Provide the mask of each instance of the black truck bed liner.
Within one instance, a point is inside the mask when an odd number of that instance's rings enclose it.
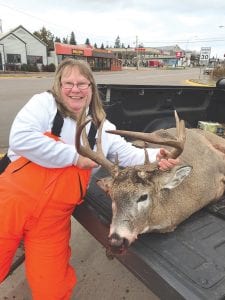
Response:
[[[209,299],[214,300],[225,299],[225,220],[214,214],[219,210],[218,205],[215,209],[209,208],[202,209],[180,225],[174,232],[165,234],[153,233],[143,234],[131,246],[126,254],[116,257],[122,263],[157,295],[162,299],[168,300],[185,299],[191,300],[200,299]],[[76,208],[73,215],[99,242],[107,248],[108,242],[107,238],[109,231],[109,226],[111,219],[111,200],[96,186],[94,178],[91,183],[83,204]]]

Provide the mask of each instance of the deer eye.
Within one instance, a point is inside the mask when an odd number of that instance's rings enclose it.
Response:
[[[142,195],[141,195],[137,201],[137,203],[147,200],[148,196],[148,194],[144,194]]]

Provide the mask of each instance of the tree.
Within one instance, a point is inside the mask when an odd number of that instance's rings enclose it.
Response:
[[[76,41],[74,32],[72,30],[70,38],[70,44],[73,45],[77,45],[77,42]]]
[[[100,49],[105,49],[104,44],[102,42]]]
[[[85,42],[85,45],[90,45],[90,41],[88,37]]]
[[[94,49],[95,47],[97,50],[98,47],[96,42],[94,45]]]
[[[60,38],[56,36],[55,38],[55,42],[57,42],[61,43],[61,39]]]
[[[63,37],[62,43],[67,44],[68,44],[68,38],[67,37]]]
[[[120,38],[118,35],[117,38],[116,37],[114,48],[121,48]]]
[[[42,41],[47,44],[47,50],[50,51],[54,50],[54,35],[48,30],[43,26],[39,31],[35,31],[33,34],[36,36]]]

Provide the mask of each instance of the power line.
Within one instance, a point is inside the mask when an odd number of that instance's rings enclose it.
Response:
[[[225,36],[224,38],[218,37],[209,38],[211,37],[207,38],[197,39],[192,40],[190,39],[174,40],[148,41],[143,41],[143,44],[170,44],[187,43],[188,41],[188,44],[198,43],[215,42],[224,42],[225,40]],[[43,22],[54,26],[61,29],[63,28],[67,30],[71,30],[72,29],[68,27],[61,24],[56,24],[45,20],[35,15],[31,14],[31,13],[7,4],[0,2],[0,6],[6,7],[7,8],[11,10],[19,12],[21,14],[26,15],[33,18]],[[79,33],[84,35],[87,33],[83,33],[79,31]],[[96,37],[99,39],[102,37],[98,36]],[[109,41],[109,43],[114,43],[113,41]]]
[[[68,31],[71,31],[71,26],[70,28],[60,23],[60,24],[61,25],[57,24],[47,21],[45,20],[47,19],[43,19],[37,16],[32,14],[29,12],[23,10],[19,8],[17,8],[13,6],[8,5],[4,3],[0,2],[0,6],[6,7],[7,8],[13,11],[19,12],[21,14],[25,15],[34,19],[36,19],[43,22],[43,24],[48,24],[53,26],[61,30],[64,29]],[[85,36],[87,34],[83,32],[81,32],[83,31],[78,31],[78,33]],[[96,37],[99,39],[102,37],[98,36]]]
[[[187,40],[172,40],[156,41],[143,41],[144,44],[161,43],[167,44],[170,43],[192,43],[209,42],[223,42],[225,41],[225,37],[223,38],[209,38],[205,39],[191,40],[185,39]]]
[[[10,6],[9,5],[0,3],[0,5],[8,8],[14,11],[16,11],[20,13],[36,19],[41,21],[45,22],[47,21],[34,15],[26,11]],[[59,25],[49,22],[49,24],[51,24],[55,26],[59,26]]]

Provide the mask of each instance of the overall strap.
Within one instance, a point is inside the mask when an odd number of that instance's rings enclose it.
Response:
[[[0,160],[0,174],[2,174],[6,168],[11,162],[11,161],[7,155],[6,153]]]
[[[62,128],[64,123],[64,119],[58,109],[57,112],[55,116],[53,121],[53,125],[51,131],[52,134],[56,136],[60,137],[61,131]],[[92,121],[91,126],[88,135],[88,139],[91,149],[93,149],[96,142],[95,136],[96,136],[97,129],[93,122]]]
[[[51,129],[51,133],[56,136],[60,137],[62,126],[63,128],[64,119],[58,109],[57,112],[55,116],[53,121],[53,125]]]

